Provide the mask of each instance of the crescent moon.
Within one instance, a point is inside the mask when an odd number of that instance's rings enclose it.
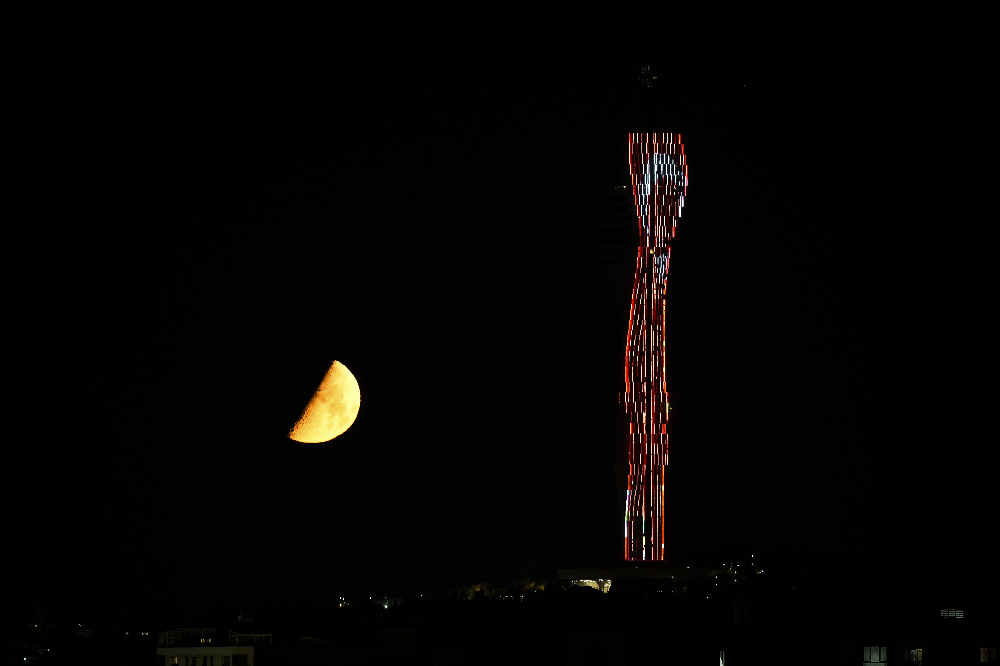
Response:
[[[340,361],[334,361],[326,373],[322,381],[289,434],[290,439],[304,443],[317,443],[329,441],[347,431],[355,420],[360,409],[360,390],[356,378]]]

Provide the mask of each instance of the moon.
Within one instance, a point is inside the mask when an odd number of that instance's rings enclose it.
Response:
[[[322,381],[303,411],[302,415],[289,434],[290,439],[304,443],[319,443],[331,440],[347,431],[355,420],[360,409],[360,390],[356,378],[340,361],[334,361],[326,373]]]

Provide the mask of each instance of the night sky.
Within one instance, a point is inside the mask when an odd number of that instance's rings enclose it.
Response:
[[[669,290],[672,418],[668,548],[675,560],[739,551],[903,552],[930,562],[972,561],[996,548],[993,440],[987,425],[996,391],[985,339],[994,299],[985,282],[993,273],[981,136],[984,113],[974,40],[945,58],[919,40],[816,45],[809,39],[715,41],[683,48],[668,39],[639,50],[598,35],[573,41],[477,35],[446,40],[389,31],[327,37],[247,29],[224,38],[152,34],[95,42],[66,41],[21,59],[41,103],[29,134],[31,199],[14,247],[17,362],[34,368],[19,384],[4,492],[16,574],[7,576],[11,600],[151,609],[202,602],[239,604],[358,591],[411,594],[473,580],[615,561],[621,546],[610,419],[620,385],[617,297],[600,261],[595,230],[602,190],[626,159],[623,97],[643,57],[654,65],[664,131],[681,132],[689,158],[690,186],[673,253]],[[350,368],[361,386],[361,411],[351,430],[327,444],[297,444],[286,435],[334,358]]]

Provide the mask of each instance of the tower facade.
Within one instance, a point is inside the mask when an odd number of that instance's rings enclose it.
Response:
[[[671,251],[688,184],[688,167],[680,134],[629,134],[629,157],[632,191],[639,234],[625,352],[625,385],[620,401],[628,424],[624,538],[625,560],[665,560],[665,474],[669,459],[669,396],[667,388],[666,341],[666,291]]]

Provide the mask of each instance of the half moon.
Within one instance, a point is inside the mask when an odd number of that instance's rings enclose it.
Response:
[[[329,441],[347,431],[356,418],[360,407],[360,391],[358,383],[353,374],[340,362],[334,361],[289,435],[292,440],[305,443],[317,443]]]

